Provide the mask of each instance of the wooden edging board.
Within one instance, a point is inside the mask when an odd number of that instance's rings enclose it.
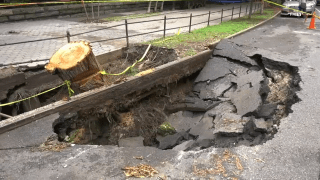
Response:
[[[207,50],[190,57],[188,57],[165,64],[155,68],[151,73],[141,76],[131,77],[126,81],[119,84],[99,88],[73,96],[69,101],[59,101],[22,114],[2,121],[0,121],[0,134],[1,134],[16,128],[27,124],[49,115],[56,113],[69,112],[73,112],[100,104],[110,103],[114,100],[118,99],[134,92],[149,89],[158,85],[169,83],[191,74],[203,68],[208,60],[211,56],[214,48],[220,41],[216,41],[209,46],[211,50]],[[271,18],[245,30],[239,32],[226,38],[231,38],[241,34],[263,24],[272,19],[280,13],[280,12]]]

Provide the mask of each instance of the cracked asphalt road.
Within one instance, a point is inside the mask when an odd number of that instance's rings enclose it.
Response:
[[[303,89],[297,93],[301,101],[292,106],[292,111],[289,116],[281,120],[279,131],[272,140],[268,141],[264,144],[251,147],[242,146],[228,149],[234,154],[238,156],[243,166],[243,171],[236,176],[240,179],[263,179],[267,180],[302,179],[310,180],[319,179],[320,157],[320,121],[319,116],[320,110],[318,106],[320,98],[319,90],[320,74],[319,50],[320,46],[320,30],[306,30],[307,25],[303,23],[303,19],[277,17],[264,25],[234,38],[233,41],[240,45],[248,56],[259,54],[270,59],[286,62],[299,68],[299,73],[303,82],[299,84]],[[168,179],[208,179],[195,176],[192,172],[193,165],[201,162],[203,166],[210,168],[214,166],[210,157],[216,154],[221,155],[225,149],[221,148],[210,148],[200,151],[180,152],[172,150],[160,150],[152,147],[134,148],[120,148],[112,146],[90,146],[76,145],[61,152],[33,152],[28,148],[4,150],[0,150],[0,179],[126,179],[121,168],[147,162],[158,170],[160,175],[166,175]],[[217,174],[214,179],[229,179],[233,176],[225,177]],[[133,156],[144,156],[143,160],[134,159]],[[318,19],[316,26],[320,26]],[[228,172],[230,176],[233,172]]]

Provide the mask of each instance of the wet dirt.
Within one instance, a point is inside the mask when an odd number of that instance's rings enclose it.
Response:
[[[107,79],[104,85],[110,85],[114,83],[116,84],[120,82],[127,77],[136,75],[140,72],[165,64],[169,62],[174,61],[177,59],[176,51],[174,49],[170,49],[158,47],[151,46],[151,47],[146,56],[142,62],[136,64],[136,66],[130,69],[126,74],[113,76],[114,75],[107,75]],[[120,73],[130,66],[135,62],[141,59],[146,50],[148,46],[146,45],[137,45],[135,46],[131,46],[124,51],[121,58],[107,63],[103,65],[105,71],[110,74],[116,74]]]

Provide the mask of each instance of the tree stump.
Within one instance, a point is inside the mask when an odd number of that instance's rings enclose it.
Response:
[[[80,90],[84,91],[98,87],[96,86],[92,87],[92,84],[99,84],[99,86],[103,85],[103,81],[104,77],[98,72],[103,69],[98,62],[95,56],[92,51],[92,49],[89,42],[81,41],[77,42],[71,42],[58,50],[51,58],[49,63],[45,67],[49,72],[53,73],[57,73],[59,77],[63,80],[70,80],[76,85],[80,87]],[[88,83],[88,81],[94,81],[99,79],[99,82],[94,82]],[[92,76],[99,77],[101,78],[87,78]],[[86,87],[85,88],[86,84],[90,84],[90,87]]]

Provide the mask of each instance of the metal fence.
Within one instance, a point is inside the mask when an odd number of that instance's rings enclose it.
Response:
[[[240,6],[235,8],[234,5],[232,8],[228,9],[223,9],[222,7],[221,11],[216,11],[212,12],[210,11],[207,13],[196,15],[192,15],[192,12],[189,16],[181,17],[167,18],[165,15],[164,18],[145,21],[133,22],[128,22],[126,18],[124,24],[121,24],[103,28],[98,29],[79,33],[71,35],[69,31],[68,30],[66,36],[55,37],[28,41],[18,42],[12,43],[0,44],[0,46],[6,46],[27,43],[32,43],[36,42],[57,39],[66,38],[69,43],[72,36],[73,37],[85,34],[94,32],[113,28],[117,27],[124,26],[125,30],[125,36],[114,38],[99,40],[95,41],[91,41],[91,43],[105,42],[110,41],[121,39],[126,39],[127,46],[129,46],[129,38],[132,37],[145,35],[154,33],[163,32],[163,38],[167,37],[166,36],[166,32],[172,30],[183,28],[189,28],[188,32],[190,33],[192,28],[192,26],[194,26],[202,24],[206,24],[206,26],[210,26],[210,22],[219,20],[221,24],[222,23],[224,18],[226,18],[230,17],[231,20],[235,18],[240,18],[242,13],[243,14],[247,15],[249,10],[249,5],[244,6],[240,5]],[[164,21],[163,28],[164,29],[149,32],[129,35],[129,32],[128,25],[133,24],[137,24],[149,22],[153,22],[155,21]],[[188,25],[176,27],[171,28],[167,29],[167,21],[170,20],[179,19],[183,19],[185,18],[189,18],[190,20]],[[194,17],[198,17],[201,16],[208,16],[207,20],[202,22],[198,22],[193,24],[192,20]],[[256,12],[260,8],[260,4],[259,3],[255,3],[252,9],[252,13]],[[219,13],[222,15],[219,18],[211,19],[211,15]],[[224,16],[225,14],[223,13],[230,11],[231,11],[231,15]],[[239,9],[239,13],[234,13],[235,9]],[[35,61],[31,61],[29,62],[33,62]],[[26,63],[28,62],[24,62],[22,63]],[[41,61],[43,60],[38,60]]]

